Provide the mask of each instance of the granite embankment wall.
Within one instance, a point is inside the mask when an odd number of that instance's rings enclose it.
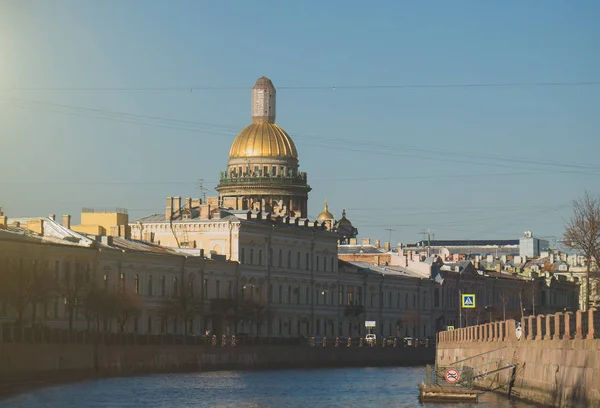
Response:
[[[302,368],[423,365],[434,362],[435,351],[433,347],[328,347],[301,345],[266,345],[225,347],[205,345],[98,345],[96,351],[93,344],[44,344],[0,343],[0,394],[12,393],[26,387],[109,376],[118,376],[173,372],[191,372],[208,370]]]
[[[436,361],[439,367],[474,367],[474,375],[489,373],[497,369],[501,370],[475,380],[475,384],[485,388],[508,390],[515,396],[549,406],[562,407],[600,407],[600,313],[593,308],[589,312],[565,313],[543,316],[530,316],[521,320],[519,329],[514,320],[492,323],[439,333]],[[515,368],[503,369],[511,365]]]

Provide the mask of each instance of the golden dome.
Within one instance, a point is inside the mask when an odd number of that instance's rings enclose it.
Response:
[[[323,212],[319,214],[319,215],[317,218],[318,221],[330,220],[334,219],[334,216],[328,211],[328,207],[327,200],[325,200],[325,203]]]
[[[230,158],[259,157],[296,158],[296,160],[298,156],[296,148],[290,136],[281,128],[277,125],[272,123],[256,123],[248,126],[240,132],[234,141],[230,150]]]

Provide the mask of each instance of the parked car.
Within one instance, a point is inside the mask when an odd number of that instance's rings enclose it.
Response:
[[[366,334],[365,339],[367,343],[376,343],[376,334],[369,333],[371,334]]]

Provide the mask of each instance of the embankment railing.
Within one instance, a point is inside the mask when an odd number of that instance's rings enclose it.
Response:
[[[563,313],[559,312],[554,314],[523,317],[518,323],[514,320],[501,321],[447,331],[439,332],[438,337],[438,343],[459,342],[469,342],[527,340],[550,340],[573,339],[600,339],[600,312],[595,308],[591,308],[587,311],[567,312]]]

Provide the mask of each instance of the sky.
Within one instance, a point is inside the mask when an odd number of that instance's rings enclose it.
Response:
[[[250,122],[250,91],[257,78],[267,75],[277,88],[277,123],[293,137],[311,188],[308,213],[316,218],[327,198],[331,212],[339,218],[344,207],[362,237],[396,242],[416,242],[428,229],[435,239],[517,239],[527,230],[537,236],[560,240],[572,201],[585,193],[600,194],[600,148],[600,2],[543,0],[490,2],[472,1],[280,1],[22,0],[1,0],[0,5],[0,204],[8,217],[72,214],[76,223],[82,207],[127,207],[131,219],[164,211],[166,196],[201,197],[201,184],[212,197],[221,171],[226,169],[229,149],[237,133]]]

